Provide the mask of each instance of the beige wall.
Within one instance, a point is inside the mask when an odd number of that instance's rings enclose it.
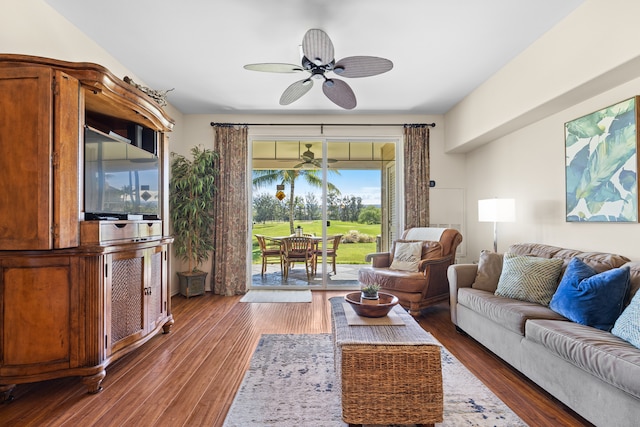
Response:
[[[444,116],[447,124],[446,149],[450,152],[466,152],[466,213],[468,254],[473,259],[478,259],[479,250],[492,248],[493,224],[477,222],[477,199],[496,197],[512,197],[516,199],[516,223],[498,225],[499,251],[504,251],[510,244],[518,242],[537,242],[584,250],[615,252],[640,261],[640,248],[636,243],[640,235],[640,224],[578,224],[565,222],[564,123],[640,93],[640,46],[635,28],[635,18],[640,12],[640,2],[618,0],[610,1],[589,0],[566,19]]]
[[[5,53],[40,56],[75,62],[91,62],[99,64],[105,67],[118,77],[129,76],[139,83],[144,84],[142,80],[120,63],[112,56],[63,17],[42,0],[0,0],[0,52]],[[170,143],[172,147],[181,144],[184,127],[182,123],[182,114],[171,106],[167,106],[166,111],[176,122],[176,126],[170,137]],[[172,291],[177,292],[178,287],[177,280],[172,280]]]
[[[640,234],[640,224],[569,224],[564,221],[564,122],[640,93],[640,45],[637,40],[634,18],[640,15],[640,2],[628,0],[588,0],[581,7],[444,116],[371,116],[289,117],[184,115],[170,106],[168,111],[176,121],[175,131],[170,135],[171,151],[187,153],[192,145],[211,146],[213,133],[209,122],[331,122],[335,120],[396,123],[436,121],[437,125],[431,132],[431,171],[438,188],[462,188],[465,193],[467,258],[460,261],[473,261],[481,248],[490,248],[492,244],[492,224],[477,223],[477,199],[489,197],[515,197],[517,204],[517,223],[500,225],[499,232],[500,251],[509,244],[524,241],[542,242],[579,249],[614,251],[640,261],[640,248],[633,243]],[[144,84],[139,78],[52,9],[43,0],[21,0],[3,8],[0,18],[0,52],[44,56],[72,61],[98,62],[120,77],[128,75]],[[399,133],[401,128],[336,128],[325,128],[325,135],[374,136],[379,132]],[[268,127],[251,130],[252,135],[289,134],[297,129]],[[178,288],[173,278],[172,290]]]
[[[636,17],[640,14],[640,2],[632,0],[587,0],[584,4],[544,35],[448,112],[445,119],[447,123],[446,149],[450,152],[464,152],[597,95],[606,90],[636,78],[640,67],[640,45],[638,41]]]

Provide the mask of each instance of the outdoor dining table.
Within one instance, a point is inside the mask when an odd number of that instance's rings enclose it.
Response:
[[[312,243],[312,247],[314,254],[314,261],[313,259],[314,266],[317,262],[317,258],[319,250],[319,245],[323,240],[323,236],[301,236],[306,237],[310,239]],[[282,245],[284,240],[291,237],[296,237],[295,233],[290,235],[282,236],[268,236],[268,238],[274,241],[278,242]],[[332,236],[327,236],[327,241],[334,237]]]

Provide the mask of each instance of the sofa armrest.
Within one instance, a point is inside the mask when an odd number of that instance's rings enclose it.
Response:
[[[458,289],[464,287],[470,287],[474,283],[477,272],[478,264],[454,264],[449,266],[447,272],[447,276],[449,284],[450,296],[450,309],[451,319],[454,324],[457,325],[457,299]]]
[[[390,252],[379,252],[377,253],[372,253],[365,255],[365,262],[371,262],[373,268],[385,268],[390,266]]]

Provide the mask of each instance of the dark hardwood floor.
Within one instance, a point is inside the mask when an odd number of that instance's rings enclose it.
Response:
[[[220,426],[238,388],[260,335],[264,333],[329,333],[331,328],[329,298],[346,292],[313,291],[313,303],[281,304],[252,304],[239,302],[240,297],[223,297],[209,294],[188,299],[178,296],[172,298],[175,326],[170,334],[157,336],[140,348],[108,367],[101,394],[88,395],[79,378],[67,378],[16,386],[13,402],[0,405],[0,426]],[[458,334],[449,319],[448,305],[444,303],[425,310],[420,320],[422,327],[430,332],[525,421],[532,426],[589,426],[585,421],[468,337]]]

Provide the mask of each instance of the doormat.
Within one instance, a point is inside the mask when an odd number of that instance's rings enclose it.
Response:
[[[253,355],[250,364],[225,420],[224,427],[288,427],[308,426],[339,427],[346,426],[341,417],[341,397],[336,387],[333,346],[331,334],[263,334]],[[514,427],[527,426],[524,422],[462,364],[443,347],[442,360],[444,403],[444,421],[435,425],[441,427],[478,426]]]
[[[243,296],[240,302],[253,303],[312,303],[312,295],[310,290],[251,290]]]

